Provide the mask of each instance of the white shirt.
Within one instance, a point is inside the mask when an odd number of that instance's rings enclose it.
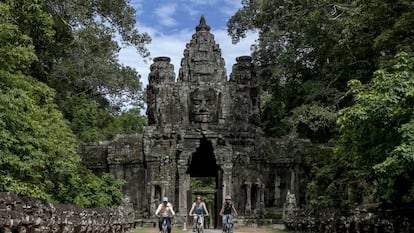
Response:
[[[165,217],[166,217],[170,216],[175,215],[175,212],[174,212],[172,204],[168,202],[167,205],[162,204],[164,203],[159,204],[159,205],[155,213],[155,215],[159,215]],[[170,214],[171,212],[171,215]]]

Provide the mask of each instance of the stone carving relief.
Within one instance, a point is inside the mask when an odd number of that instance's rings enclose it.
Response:
[[[252,63],[252,58],[249,56],[241,56],[236,58],[237,63],[233,65],[233,71],[231,75],[230,76],[230,82],[234,82],[238,84],[246,85],[251,84],[251,81],[254,80],[253,71],[254,71]]]
[[[218,120],[218,114],[219,104],[218,97],[215,90],[211,88],[207,89],[202,89],[198,88],[190,93],[190,102],[189,107],[190,111],[190,115],[189,117],[191,122],[202,123],[216,123]]]
[[[295,194],[290,192],[290,190],[288,190],[286,196],[286,201],[283,207],[283,218],[286,222],[287,221],[292,218],[293,218],[297,207],[296,197]]]

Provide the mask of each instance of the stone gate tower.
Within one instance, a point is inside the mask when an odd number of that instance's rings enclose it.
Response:
[[[174,68],[168,57],[156,57],[151,67],[147,89],[147,107],[148,125],[142,135],[120,135],[111,141],[105,142],[83,144],[79,147],[83,163],[97,174],[107,172],[127,182],[123,189],[133,205],[137,218],[151,217],[163,196],[168,196],[179,216],[185,216],[189,210],[191,202],[191,195],[195,193],[191,188],[191,177],[208,177],[215,181],[216,186],[208,195],[214,194],[214,206],[209,207],[216,224],[220,225],[217,213],[226,194],[231,194],[240,215],[253,219],[276,216],[273,212],[281,211],[288,193],[293,193],[300,204],[306,203],[308,198],[306,188],[310,172],[310,166],[319,153],[310,142],[298,139],[289,139],[265,138],[258,125],[259,119],[259,90],[251,58],[246,56],[236,58],[230,77],[226,77],[226,72],[219,45],[215,43],[213,34],[210,33],[210,28],[202,17],[190,42],[186,45],[178,77],[174,73]]]
[[[147,180],[149,184],[148,195],[150,203],[156,203],[160,196],[168,196],[172,198],[180,214],[187,213],[190,184],[190,177],[215,177],[217,185],[216,201],[219,206],[225,194],[232,194],[235,202],[250,205],[260,205],[264,208],[264,191],[260,173],[260,165],[263,159],[263,136],[257,124],[259,119],[259,91],[251,60],[248,56],[238,57],[228,81],[221,51],[203,16],[190,42],[186,46],[179,73],[178,80],[175,80],[174,70],[169,57],[159,57],[154,59],[149,76],[149,84],[147,88],[147,104],[148,125],[143,136],[143,148],[147,171]],[[250,191],[241,190],[256,184],[255,203],[251,203]],[[234,195],[247,192],[248,195]]]

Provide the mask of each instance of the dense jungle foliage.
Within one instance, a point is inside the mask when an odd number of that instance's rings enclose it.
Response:
[[[135,10],[123,0],[71,1],[37,0],[33,1],[17,0],[0,1],[0,191],[4,191],[44,198],[53,202],[72,203],[87,207],[115,206],[121,203],[123,196],[121,189],[123,183],[110,175],[96,176],[82,166],[77,150],[77,144],[81,141],[94,141],[108,139],[119,133],[134,133],[141,132],[146,119],[140,115],[138,107],[142,104],[142,89],[138,74],[134,69],[121,65],[117,58],[119,47],[114,39],[116,34],[120,35],[123,43],[136,47],[138,53],[144,57],[148,55],[145,45],[151,41],[147,34],[135,30]],[[128,111],[121,111],[124,103],[135,107]]]
[[[315,0],[297,1],[275,0],[242,0],[243,7],[228,20],[228,31],[235,44],[246,35],[247,30],[256,30],[260,35],[253,49],[254,60],[264,93],[261,122],[263,129],[268,136],[306,138],[325,147],[332,147],[333,155],[329,158],[322,158],[314,170],[314,180],[309,186],[312,196],[312,206],[316,208],[335,207],[346,209],[351,205],[366,202],[403,203],[414,203],[414,62],[414,2],[406,0],[389,1],[385,0]]]
[[[323,158],[315,165],[313,181],[309,184],[314,208],[338,207],[346,209],[351,205],[368,201],[401,204],[414,203],[414,29],[414,2],[409,0],[388,1],[384,0],[242,0],[243,7],[228,20],[228,31],[235,43],[244,37],[249,30],[258,30],[259,38],[253,50],[254,61],[263,91],[261,125],[267,136],[306,138],[319,145],[332,148],[332,156]],[[41,0],[30,1],[18,0],[2,0],[0,7],[0,190],[39,197],[62,203],[73,203],[88,207],[117,205],[122,201],[121,182],[108,175],[97,177],[81,165],[76,149],[79,142],[105,140],[117,134],[141,132],[146,119],[139,114],[143,94],[139,75],[134,69],[121,65],[117,57],[120,46],[114,39],[118,34],[124,44],[134,46],[142,57],[148,57],[146,46],[150,41],[149,36],[135,29],[134,9],[124,0],[71,1]],[[134,106],[130,111],[122,111],[125,105]]]

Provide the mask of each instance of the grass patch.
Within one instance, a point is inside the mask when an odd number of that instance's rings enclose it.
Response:
[[[234,231],[236,233],[287,233],[287,231],[283,231],[283,230],[276,229],[269,227],[236,227]]]
[[[143,228],[136,228],[131,230],[131,233],[159,233],[159,231],[158,227],[154,228],[155,227],[145,227]],[[182,228],[173,227],[171,232],[173,233],[176,232],[191,232],[189,231],[183,231]]]

